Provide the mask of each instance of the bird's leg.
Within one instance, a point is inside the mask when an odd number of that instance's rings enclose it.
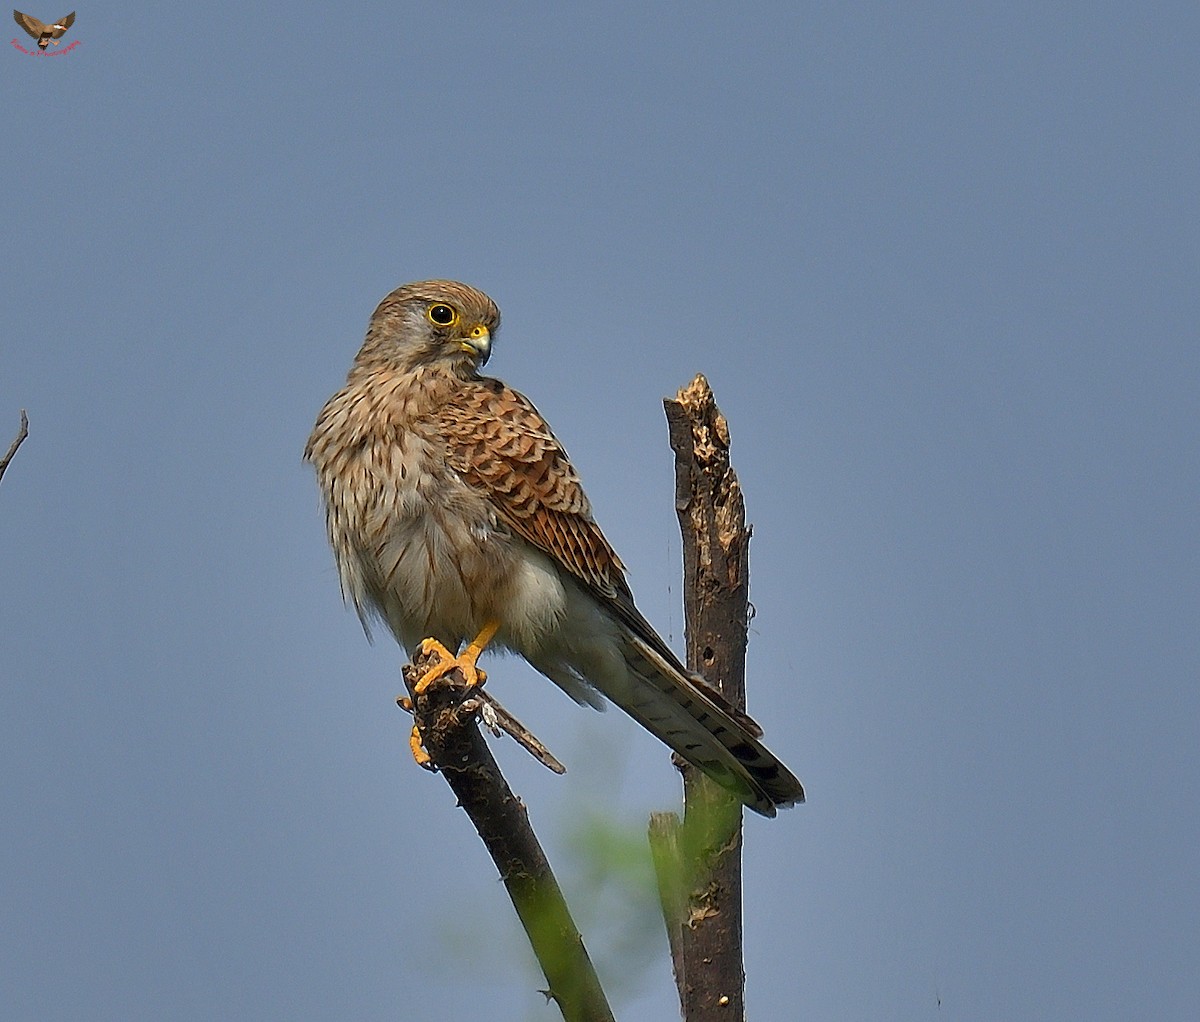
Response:
[[[486,673],[476,666],[477,660],[499,629],[500,621],[488,621],[474,640],[456,658],[448,649],[435,639],[427,638],[420,643],[419,652],[426,655],[437,653],[440,662],[427,671],[413,687],[414,694],[420,695],[435,681],[457,668],[461,670],[470,688],[481,686],[486,681]]]
[[[456,669],[461,670],[470,689],[482,686],[486,679],[486,673],[477,667],[477,660],[499,629],[499,621],[489,621],[471,643],[458,656],[454,656],[442,643],[432,638],[425,638],[418,647],[418,653],[425,656],[436,655],[437,661],[412,687],[413,696],[421,696],[431,684]],[[437,770],[424,746],[419,728],[414,724],[410,737],[410,749],[417,764],[427,769]],[[397,703],[408,712],[414,712],[412,699],[400,698]]]

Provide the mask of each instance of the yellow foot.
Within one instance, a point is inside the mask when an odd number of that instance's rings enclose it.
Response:
[[[486,680],[487,674],[476,666],[479,657],[498,630],[499,622],[489,622],[463,652],[456,657],[445,646],[435,639],[426,637],[419,646],[419,652],[424,655],[437,654],[440,663],[429,669],[412,688],[415,695],[420,695],[435,681],[457,668],[461,670],[470,688],[480,687]]]
[[[470,688],[482,685],[486,679],[486,673],[475,665],[480,651],[474,651],[469,647],[456,657],[443,645],[435,639],[424,639],[418,649],[420,655],[436,654],[439,661],[425,672],[412,688],[415,695],[422,695],[431,684],[458,668],[462,671]]]
[[[411,732],[410,739],[410,749],[416,763],[423,768],[430,770],[436,770],[436,765],[433,764],[432,759],[424,747],[418,728],[414,725]]]

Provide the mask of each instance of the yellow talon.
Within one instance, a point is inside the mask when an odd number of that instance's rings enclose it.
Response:
[[[460,669],[466,679],[468,687],[475,688],[484,684],[487,674],[476,666],[478,658],[499,629],[499,622],[488,622],[466,649],[456,657],[438,640],[431,638],[424,639],[417,648],[420,656],[436,655],[437,661],[412,687],[413,696],[421,696],[431,684],[456,669]],[[410,749],[417,764],[427,769],[436,770],[436,765],[424,747],[418,727],[414,724],[410,737]],[[413,700],[403,696],[396,701],[406,712],[413,712]]]
[[[418,727],[414,725],[411,732],[410,739],[410,749],[416,763],[423,768],[432,770],[436,769],[429,754],[424,748]]]
[[[486,681],[487,673],[477,667],[477,660],[499,629],[499,621],[487,622],[476,638],[456,657],[438,640],[431,638],[424,639],[419,646],[419,652],[424,655],[437,654],[439,662],[425,673],[413,687],[414,695],[420,695],[434,682],[457,668],[461,670],[470,688],[480,687]]]

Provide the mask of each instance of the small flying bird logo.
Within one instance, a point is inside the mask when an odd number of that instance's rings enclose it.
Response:
[[[75,11],[71,13],[52,24],[47,25],[35,18],[14,10],[14,19],[30,36],[36,40],[39,48],[45,50],[50,42],[57,46],[59,40],[72,25],[75,19]]]

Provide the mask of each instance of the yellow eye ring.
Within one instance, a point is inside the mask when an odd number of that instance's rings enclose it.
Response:
[[[436,326],[441,327],[453,326],[459,319],[459,313],[450,305],[443,303],[436,303],[429,306],[426,313],[428,320]]]

